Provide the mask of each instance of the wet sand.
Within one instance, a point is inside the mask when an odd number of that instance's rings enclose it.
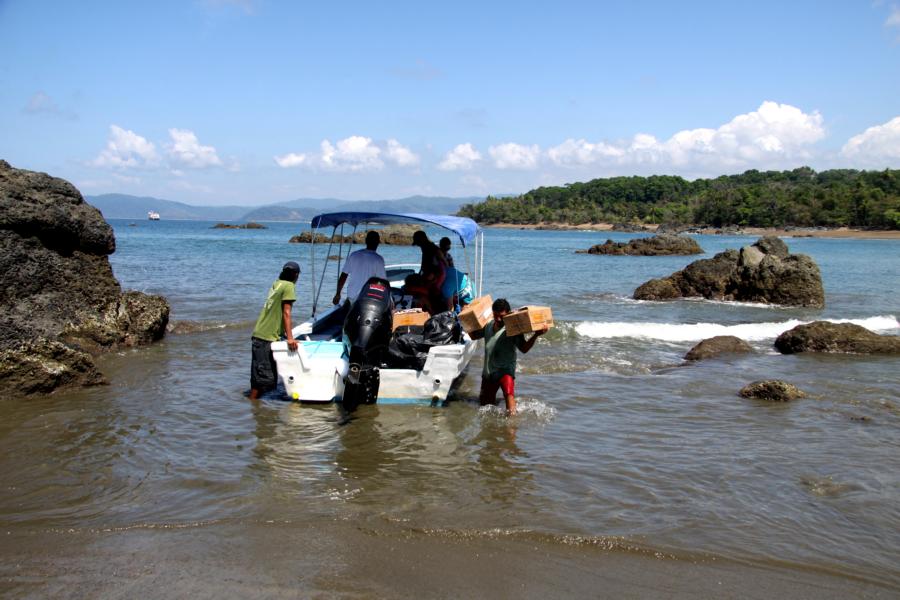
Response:
[[[739,229],[739,235],[751,235],[755,236],[772,235],[780,237],[848,238],[859,239],[900,239],[900,230],[866,230],[843,227],[827,229],[813,228],[799,228],[789,229],[748,227]],[[590,223],[580,224],[558,223],[526,224],[513,224],[507,223],[489,225],[490,228],[531,230],[538,229],[582,231],[612,231],[614,224],[610,223]],[[702,235],[722,235],[715,233],[722,229],[710,228],[696,232]],[[659,226],[651,224],[646,226],[649,234]]]
[[[145,527],[111,530],[6,531],[0,549],[0,595],[19,597],[100,597],[104,598],[171,597],[235,598],[342,597],[365,598],[403,597],[532,598],[565,597],[680,598],[716,597],[822,599],[896,597],[899,590],[873,582],[787,565],[756,565],[702,557],[682,559],[575,545],[543,544],[527,539],[499,535],[495,537],[437,536],[425,532],[390,528],[386,531],[367,530],[348,522],[309,524],[267,521]]]

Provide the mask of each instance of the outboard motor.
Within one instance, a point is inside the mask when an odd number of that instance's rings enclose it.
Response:
[[[371,277],[363,287],[344,321],[343,334],[345,349],[349,357],[349,371],[344,380],[344,390],[342,403],[345,410],[352,411],[360,404],[374,404],[377,400],[380,381],[379,367],[382,363],[390,341],[392,330],[392,301],[389,282],[383,278]]]

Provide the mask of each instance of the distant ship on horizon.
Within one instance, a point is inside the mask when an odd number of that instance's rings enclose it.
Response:
[[[160,220],[160,214],[157,212],[150,210],[152,211],[148,211],[148,218],[149,220],[153,220],[155,221]]]

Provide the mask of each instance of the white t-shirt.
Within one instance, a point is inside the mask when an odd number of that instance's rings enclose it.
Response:
[[[377,252],[366,249],[360,249],[350,254],[341,271],[348,275],[346,290],[350,303],[355,301],[365,283],[374,275],[386,279],[385,265],[384,260]]]

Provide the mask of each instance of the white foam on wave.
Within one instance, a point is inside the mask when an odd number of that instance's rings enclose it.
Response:
[[[606,322],[586,321],[576,325],[575,330],[579,335],[595,339],[619,338],[626,337],[652,339],[675,342],[699,341],[713,336],[732,335],[748,341],[757,341],[776,338],[780,334],[797,326],[811,322],[793,319],[788,321],[753,323],[730,325],[711,323],[681,324],[677,323],[642,322]],[[894,315],[886,315],[857,319],[822,319],[834,323],[853,323],[876,332],[889,332],[900,329],[900,323]]]

